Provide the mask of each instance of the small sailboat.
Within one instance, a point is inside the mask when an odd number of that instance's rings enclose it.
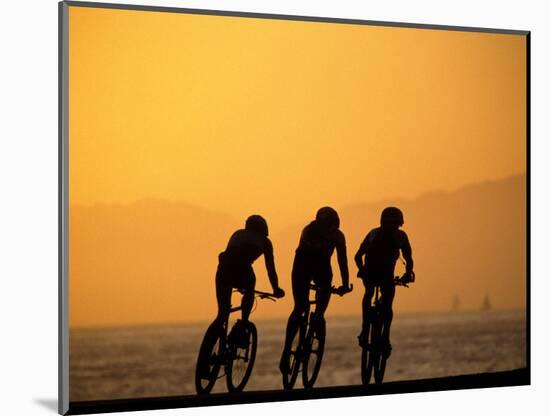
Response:
[[[480,311],[488,311],[492,309],[491,303],[489,297],[487,293],[484,298],[480,309],[482,310]]]

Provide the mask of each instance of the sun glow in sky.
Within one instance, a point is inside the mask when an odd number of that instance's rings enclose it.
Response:
[[[310,219],[317,208],[329,204],[337,208],[364,201],[376,201],[397,197],[413,198],[431,190],[454,190],[464,185],[526,172],[526,37],[513,35],[214,16],[75,7],[69,8],[69,69],[70,205],[81,207],[110,204],[129,204],[146,199],[188,203],[243,220],[251,212],[265,215],[274,231]],[[142,309],[157,321],[179,320],[178,301],[169,294],[186,291],[165,263],[162,276],[156,276],[154,289],[136,268],[135,275],[121,277],[130,267],[125,261],[124,241],[118,259],[99,260],[86,251],[82,229],[94,236],[94,250],[113,238],[90,224],[79,223],[70,233],[71,297],[76,312],[71,319],[71,325],[133,321],[134,308],[117,304],[132,284],[131,296],[154,296]],[[205,278],[211,281],[217,253],[221,248],[217,242]],[[208,294],[210,312],[214,315],[214,292]],[[123,279],[119,286],[111,287],[110,279]],[[110,319],[100,315],[107,309]],[[107,273],[98,278],[97,269]]]
[[[70,71],[71,203],[129,202],[149,197],[185,201],[240,217],[256,210],[282,221],[329,202],[335,205],[403,196],[414,196],[433,189],[452,189],[478,180],[500,178],[525,171],[525,40],[522,36],[258,19],[70,7]]]

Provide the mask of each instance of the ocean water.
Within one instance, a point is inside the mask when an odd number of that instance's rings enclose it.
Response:
[[[194,370],[199,347],[208,323],[188,325],[81,329],[70,330],[70,401],[189,395],[194,394]],[[385,381],[393,381],[510,370],[526,366],[526,317],[524,311],[488,311],[478,312],[396,315],[392,327],[392,339],[393,351],[387,365]],[[316,386],[336,386],[360,384],[360,349],[356,343],[361,321],[357,318],[331,317],[327,319],[327,338],[322,366]],[[259,339],[255,366],[246,391],[282,389],[278,363],[284,340],[285,321],[255,321]],[[226,392],[225,378],[220,378],[212,392]]]

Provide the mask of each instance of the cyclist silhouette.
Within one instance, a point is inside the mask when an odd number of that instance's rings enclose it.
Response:
[[[350,291],[345,236],[339,229],[340,221],[337,213],[333,208],[325,207],[319,209],[314,220],[303,229],[295,254],[292,271],[292,287],[294,302],[294,308],[288,319],[285,343],[280,363],[280,369],[284,374],[288,361],[288,356],[292,341],[299,328],[301,316],[307,309],[309,302],[310,281],[312,281],[320,288],[317,292],[316,315],[321,325],[325,325],[324,316],[330,299],[332,279],[331,256],[336,248],[338,262],[342,280],[342,285],[337,289],[339,294],[342,295]]]
[[[278,286],[278,278],[275,267],[272,244],[268,237],[268,226],[266,220],[259,215],[251,215],[246,221],[244,229],[240,229],[233,233],[224,252],[219,254],[219,262],[216,274],[216,293],[218,308],[218,314],[212,325],[220,324],[227,320],[230,313],[232,288],[243,290],[243,296],[241,301],[242,311],[242,321],[246,322],[250,315],[254,300],[254,292],[256,280],[252,265],[255,260],[263,254],[268,275],[275,297],[283,297],[286,293]]]
[[[399,229],[404,223],[403,215],[400,209],[393,207],[387,207],[382,212],[380,222],[381,226],[370,231],[361,244],[355,256],[355,261],[359,270],[358,277],[362,279],[365,287],[365,292],[362,303],[363,313],[363,327],[359,339],[359,344],[363,347],[365,324],[368,320],[367,314],[373,297],[375,287],[379,285],[381,293],[381,301],[384,313],[384,330],[382,335],[385,344],[384,351],[387,357],[391,354],[390,333],[390,328],[393,317],[392,305],[395,293],[394,272],[396,262],[401,252],[406,263],[406,272],[402,279],[403,283],[411,282],[413,274],[413,263],[411,247],[406,233]]]

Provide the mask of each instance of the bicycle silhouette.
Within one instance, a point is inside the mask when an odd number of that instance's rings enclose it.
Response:
[[[385,372],[388,355],[384,348],[384,341],[383,336],[385,324],[382,304],[379,297],[379,286],[376,286],[374,301],[368,310],[367,315],[368,319],[364,327],[362,346],[361,367],[361,376],[363,385],[368,385],[374,371],[374,380],[376,384],[382,383]],[[403,282],[401,277],[395,277],[394,282],[396,286],[403,286],[408,288],[408,283]],[[411,276],[410,282],[414,282],[414,272]]]
[[[211,325],[205,334],[200,348],[196,366],[195,383],[197,394],[208,394],[212,389],[218,378],[224,377],[219,375],[220,370],[223,365],[229,392],[239,392],[244,389],[252,373],[256,354],[258,337],[256,327],[250,320],[246,322],[237,320],[242,327],[240,331],[244,332],[245,336],[237,337],[236,322],[228,333],[228,318],[220,325]],[[270,293],[254,290],[255,298],[274,300],[278,299]],[[230,313],[240,311],[242,306],[230,307]],[[240,290],[233,290],[233,292],[243,292]]]
[[[306,309],[300,317],[300,323],[299,328],[294,335],[289,353],[287,354],[288,364],[285,366],[288,371],[284,371],[282,376],[283,386],[286,389],[292,389],[296,383],[300,369],[302,372],[302,383],[305,388],[312,388],[318,376],[320,369],[323,356],[325,343],[326,327],[324,319],[319,319],[316,315],[315,311],[310,311],[310,306],[317,303],[317,294],[320,288],[312,283],[309,290],[315,292],[315,298],[309,301]],[[332,287],[331,294],[340,294],[336,288]],[[350,291],[354,286],[350,285]]]

